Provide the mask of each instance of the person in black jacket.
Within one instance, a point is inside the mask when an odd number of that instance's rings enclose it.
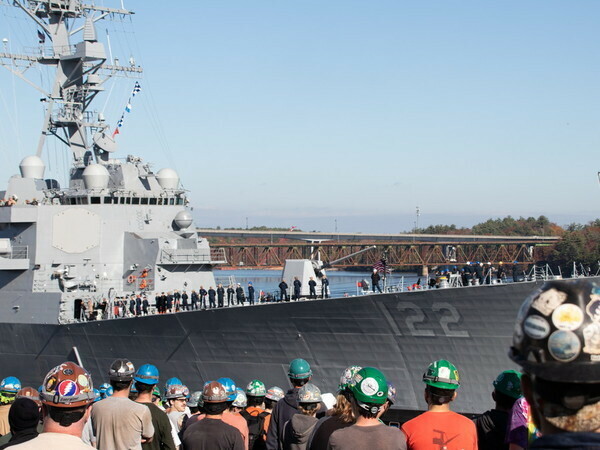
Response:
[[[329,281],[325,274],[323,276],[321,281],[322,283],[322,292],[321,294],[322,298],[329,298]]]
[[[298,300],[300,299],[301,291],[301,283],[298,278],[299,277],[295,277],[293,283],[294,290],[294,294],[293,298],[294,300]]]
[[[200,305],[201,309],[206,309],[206,301],[207,291],[202,287],[204,286],[200,286],[199,293],[200,301]]]
[[[232,306],[233,304],[234,289],[232,285],[229,285],[227,289],[227,296],[228,306]]]
[[[188,301],[189,297],[186,291],[183,291],[182,295],[181,293],[181,309],[184,311],[188,311]]]
[[[236,296],[237,304],[240,305],[244,305],[245,300],[245,296],[243,288],[242,288],[240,283],[238,283],[235,292],[236,292]]]
[[[272,412],[268,430],[266,444],[267,450],[279,450],[283,444],[283,436],[285,424],[292,418],[292,416],[298,413],[298,390],[303,386],[309,382],[312,377],[312,371],[308,362],[303,359],[294,359],[290,364],[288,372],[288,376],[293,388],[288,391],[282,400],[277,402]]]
[[[508,424],[510,412],[515,402],[521,395],[521,374],[513,370],[507,370],[500,373],[493,383],[494,389],[492,396],[495,402],[495,408],[487,411],[474,420],[477,431],[479,448],[493,450],[509,450],[509,444],[505,442],[506,432]]]
[[[195,290],[192,290],[191,297],[191,309],[193,310],[197,310],[198,308],[199,297]]]
[[[255,290],[252,284],[252,282],[248,282],[248,300],[250,305],[254,305],[254,296]]]
[[[309,298],[314,299],[316,298],[316,281],[312,278],[314,277],[310,277],[308,284],[309,286]]]
[[[283,279],[279,285],[280,293],[280,301],[289,301],[289,297],[287,293],[288,286],[284,279]]]
[[[372,285],[372,289],[374,293],[377,289],[381,294],[382,291],[380,285],[379,287],[380,276],[377,270],[378,269],[373,269],[373,271],[371,275]]]
[[[222,285],[223,284],[219,284],[217,288],[217,303],[219,308],[223,307],[224,305],[224,297],[225,291]]]
[[[210,286],[208,291],[209,305],[210,308],[215,308],[216,306],[216,291],[212,288],[214,287]]]

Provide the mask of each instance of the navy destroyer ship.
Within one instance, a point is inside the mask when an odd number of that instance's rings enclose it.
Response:
[[[490,406],[491,382],[501,370],[513,367],[506,355],[519,305],[536,286],[535,282],[359,296],[349,298],[283,303],[84,322],[77,321],[83,301],[112,301],[120,296],[142,292],[153,299],[154,293],[214,286],[213,266],[225,262],[224,251],[210,248],[208,241],[197,234],[185,192],[175,171],[166,167],[156,172],[139,156],[118,157],[117,143],[107,121],[90,106],[102,94],[109,79],[122,74],[132,85],[132,96],[140,92],[141,67],[134,64],[123,66],[108,56],[106,47],[98,38],[96,23],[107,18],[131,16],[130,10],[102,7],[76,0],[15,0],[2,6],[13,7],[36,24],[39,41],[33,52],[0,52],[0,64],[42,92],[45,115],[37,149],[21,161],[19,174],[9,178],[0,212],[0,376],[17,375],[25,385],[38,386],[48,369],[69,358],[77,360],[92,372],[96,385],[106,381],[106,370],[115,357],[127,357],[137,365],[150,362],[159,366],[163,380],[176,375],[195,390],[205,381],[227,375],[241,384],[258,377],[268,385],[287,386],[287,364],[292,358],[303,357],[313,365],[315,383],[327,391],[335,390],[342,370],[349,365],[376,366],[398,387],[398,408],[423,409],[421,376],[430,361],[446,357],[460,368],[462,385],[456,407],[461,411],[480,412]],[[45,177],[44,149],[46,139],[58,139],[72,160],[67,185],[61,187],[56,180]],[[27,71],[38,64],[55,69],[49,89],[37,85]]]

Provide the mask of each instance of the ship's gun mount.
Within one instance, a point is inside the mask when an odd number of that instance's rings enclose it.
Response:
[[[313,266],[317,275],[317,276],[321,277],[320,271],[330,268],[341,262],[358,255],[374,249],[377,247],[373,244],[372,246],[362,249],[358,251],[332,261],[328,262],[324,262],[317,260],[313,260]]]

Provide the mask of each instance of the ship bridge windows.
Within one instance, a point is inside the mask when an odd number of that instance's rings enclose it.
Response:
[[[178,198],[177,199],[177,205],[183,205],[184,203],[184,199],[180,197]]]
[[[156,198],[150,198],[149,200],[149,204],[152,205],[157,205],[157,200],[160,200]]]
[[[140,198],[134,197],[130,200],[132,200],[132,204],[135,205],[139,205],[140,203]]]
[[[169,205],[174,205],[175,203],[175,199],[173,198],[169,198]]]
[[[148,205],[149,202],[147,201],[150,199],[146,198],[141,198],[141,204],[144,205]]]
[[[109,204],[113,203],[113,197],[104,197],[104,204]],[[116,197],[115,200],[117,200]]]
[[[91,197],[90,198],[90,204],[101,204],[101,197],[93,196]]]

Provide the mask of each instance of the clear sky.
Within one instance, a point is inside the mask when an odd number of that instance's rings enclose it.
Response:
[[[103,40],[108,28],[113,52],[124,63],[132,54],[145,68],[141,94],[135,99],[118,139],[121,156],[133,153],[153,162],[156,170],[167,166],[177,170],[193,204],[198,227],[248,225],[297,226],[306,230],[334,231],[361,232],[397,232],[414,228],[416,206],[420,208],[419,226],[441,223],[468,226],[491,217],[545,215],[557,223],[585,222],[599,217],[600,81],[600,1],[558,1],[412,1],[298,0],[294,1],[232,0],[163,2],[123,0],[136,13],[131,24],[114,23],[97,27]],[[6,70],[0,72],[0,155],[7,162],[0,167],[0,180],[16,173],[20,157],[34,152],[42,113],[36,92],[11,79]],[[135,81],[122,79],[111,92],[105,115],[115,125]],[[5,24],[20,14],[2,3],[0,10],[0,38],[23,29],[24,18],[17,29]],[[49,170],[61,171],[67,157],[49,155]],[[14,52],[20,41],[11,34],[9,44]],[[26,45],[36,44],[35,31]]]

